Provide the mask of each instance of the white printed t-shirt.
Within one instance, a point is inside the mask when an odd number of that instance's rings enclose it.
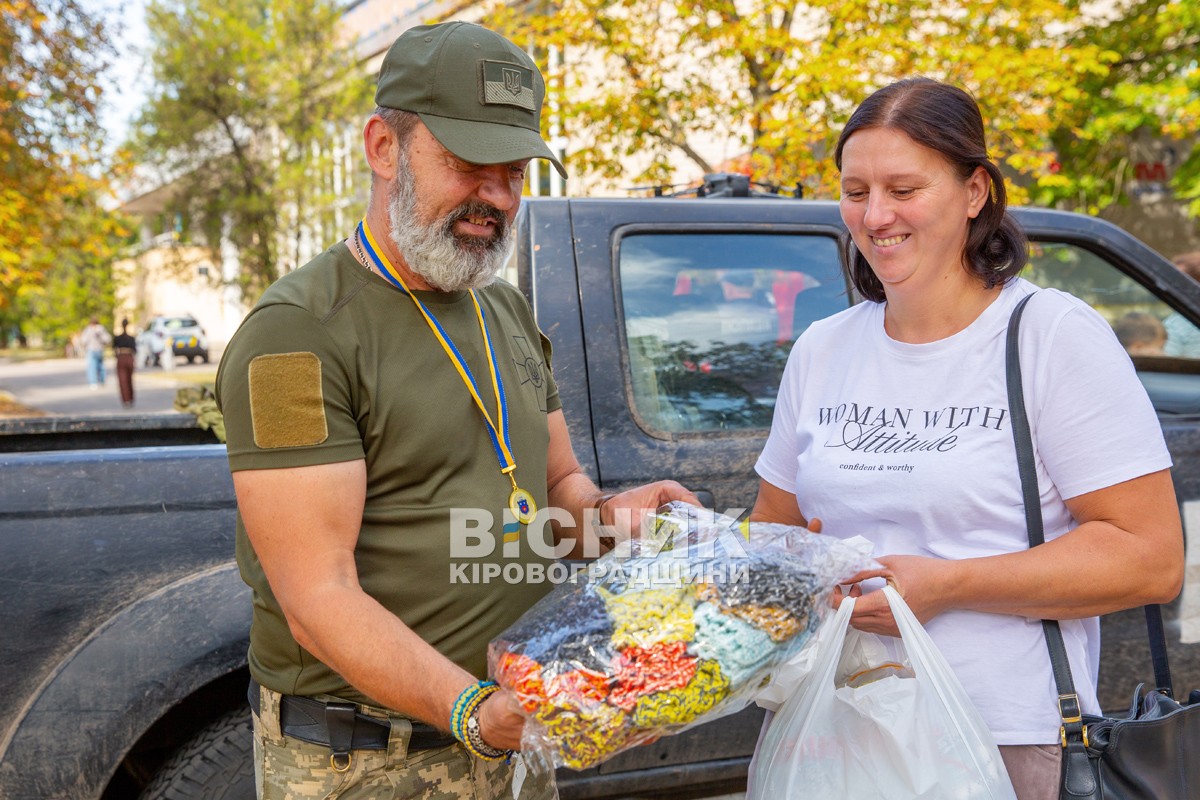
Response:
[[[1028,544],[1005,382],[1005,336],[1015,303],[1037,287],[1016,278],[967,329],[927,345],[893,341],[884,331],[884,303],[865,302],[812,325],[796,343],[785,369],[770,436],[755,469],[767,482],[796,494],[801,512],[824,521],[823,533],[843,538],[861,534],[875,544],[875,555],[908,554],[956,560],[1025,550]],[[1020,347],[1024,391],[1033,438],[1047,542],[1076,527],[1063,500],[1170,467],[1171,462],[1156,415],[1130,361],[1107,323],[1084,302],[1056,290],[1043,290],[1028,303],[1021,322]],[[1016,616],[951,609],[925,624],[1000,744],[1052,744],[1058,742],[1057,696],[1040,621]],[[1086,712],[1099,712],[1095,689],[1099,655],[1099,621],[1096,617],[1061,622],[1077,692]],[[1060,566],[1063,593],[1089,578],[1066,562]]]

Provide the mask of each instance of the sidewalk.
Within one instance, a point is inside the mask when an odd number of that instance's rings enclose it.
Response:
[[[128,409],[122,407],[116,379],[114,358],[106,359],[107,383],[98,390],[92,390],[87,383],[85,361],[82,357],[26,361],[0,360],[0,397],[9,396],[18,404],[50,415],[69,416],[136,416],[174,412],[173,405],[177,388],[214,381],[217,363],[188,365],[181,362],[172,370],[149,368],[134,370],[135,406]]]

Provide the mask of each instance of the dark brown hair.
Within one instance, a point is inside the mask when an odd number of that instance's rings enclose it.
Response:
[[[954,169],[960,180],[967,180],[978,167],[983,167],[990,179],[991,189],[979,214],[970,221],[964,252],[967,268],[989,288],[1003,284],[1020,272],[1029,257],[1026,236],[1006,209],[1007,200],[1003,177],[998,167],[988,157],[982,116],[976,101],[962,89],[924,77],[912,77],[895,82],[873,93],[854,111],[838,139],[835,154],[836,167],[841,170],[843,149],[850,136],[861,129],[882,128],[899,130],[918,144],[938,152]],[[883,287],[847,231],[841,238],[842,263],[856,289],[863,297],[880,303],[885,299]]]
[[[1200,250],[1196,250],[1180,254],[1174,257],[1172,261],[1175,266],[1190,277],[1200,282]]]
[[[1126,349],[1136,345],[1146,345],[1163,342],[1166,338],[1166,331],[1161,321],[1153,315],[1145,312],[1129,312],[1114,323],[1113,328],[1119,343]]]

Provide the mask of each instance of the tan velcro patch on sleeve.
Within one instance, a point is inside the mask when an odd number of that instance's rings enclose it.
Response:
[[[249,399],[255,444],[260,448],[268,449],[317,445],[329,438],[324,408],[320,359],[312,352],[261,355],[253,359],[249,366]]]

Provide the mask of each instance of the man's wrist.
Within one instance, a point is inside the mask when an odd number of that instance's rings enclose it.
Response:
[[[473,754],[485,760],[499,760],[508,756],[509,751],[499,749],[487,744],[482,735],[482,726],[480,720],[480,711],[487,698],[473,709],[466,722],[466,727],[467,748]]]
[[[485,760],[499,760],[508,756],[510,752],[491,747],[483,740],[479,718],[480,706],[500,689],[494,681],[481,681],[470,685],[458,696],[451,711],[450,724],[450,732],[473,756]]]
[[[593,502],[592,507],[596,512],[596,517],[600,525],[610,524],[605,521],[604,516],[604,508],[607,503],[616,496],[616,493],[603,493]]]

